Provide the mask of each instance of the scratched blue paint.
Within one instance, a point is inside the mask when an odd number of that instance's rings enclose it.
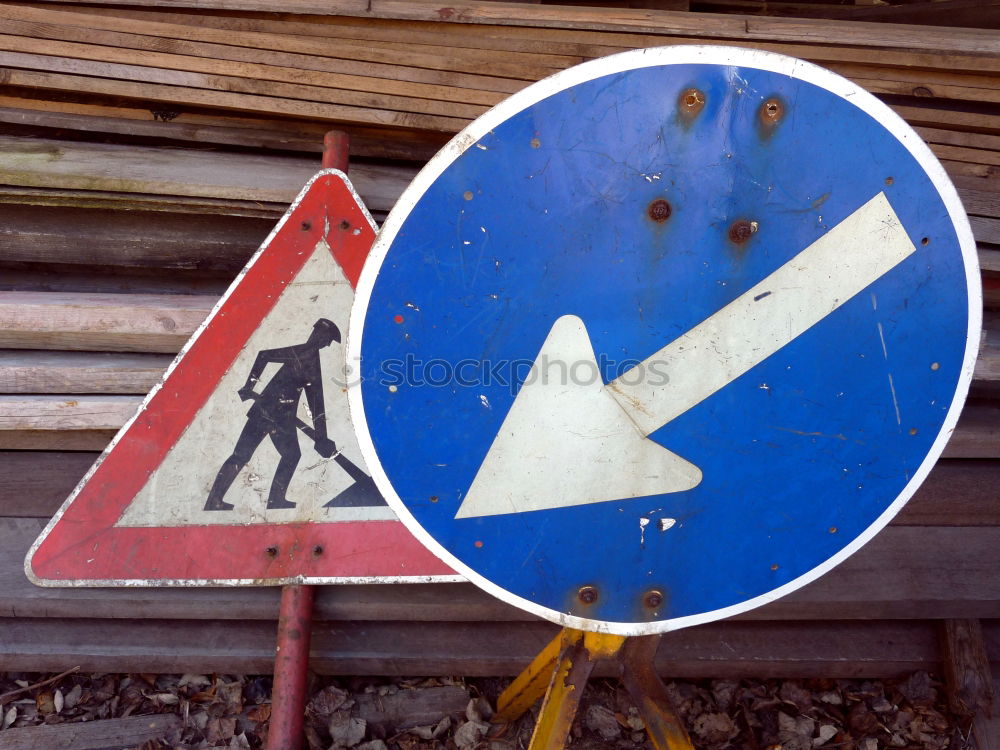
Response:
[[[677,64],[636,70],[592,80],[551,96],[508,119],[453,161],[413,208],[388,251],[371,296],[361,345],[364,406],[374,447],[397,493],[423,527],[461,561],[505,590],[554,610],[617,623],[672,619],[735,605],[763,594],[815,568],[855,539],[896,499],[934,442],[956,391],[966,340],[968,297],[960,247],[947,210],[923,169],[881,124],[843,99],[809,83],[757,69]],[[649,437],[702,468],[704,481],[689,491],[632,500],[455,521],[454,516],[513,401],[520,380],[459,386],[401,383],[398,360],[438,361],[436,384],[447,374],[443,363],[515,361],[522,379],[556,318],[578,314],[588,327],[606,382],[620,374],[622,361],[643,359],[729,303],[883,190],[918,251],[827,318],[735,381]],[[678,95],[691,86],[705,91],[706,107],[690,124],[676,116]],[[769,136],[759,126],[758,106],[774,95],[785,103],[785,116]],[[727,239],[727,228],[736,218],[758,221],[759,230],[739,249]],[[668,199],[673,213],[662,225],[645,218],[649,202]],[[650,587],[664,591],[667,602],[652,616],[639,603]],[[574,594],[585,583],[600,589],[599,602],[580,606]],[[659,518],[678,519],[674,528],[660,532]],[[641,535],[638,517],[652,519]]]

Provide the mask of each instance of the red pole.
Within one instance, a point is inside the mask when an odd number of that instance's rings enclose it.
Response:
[[[324,147],[322,159],[322,167],[338,169],[346,174],[348,170],[349,150],[349,137],[347,133],[341,131],[331,130],[324,135]]]
[[[277,635],[277,642],[268,743],[268,750],[298,750],[302,747],[303,725],[306,701],[307,675],[310,646],[314,587],[305,585],[287,585],[282,588]]]
[[[285,585],[282,589],[280,602],[270,721],[268,735],[267,750],[301,750],[306,702],[307,679],[314,594],[314,587],[306,585]],[[325,134],[322,167],[338,169],[346,174],[348,167],[348,135],[340,131],[330,131]]]

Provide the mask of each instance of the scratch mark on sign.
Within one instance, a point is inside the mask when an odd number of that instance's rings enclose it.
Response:
[[[788,428],[773,426],[768,426],[772,429],[783,431],[802,436],[820,437],[830,438],[845,441],[849,439],[844,434],[826,434],[819,432],[815,432],[805,431]],[[860,444],[860,441],[853,441]]]
[[[901,425],[901,418],[900,411],[894,385],[892,374],[888,373],[888,378],[897,422],[897,425]]]

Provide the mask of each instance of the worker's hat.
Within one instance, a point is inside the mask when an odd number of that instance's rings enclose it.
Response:
[[[340,331],[336,324],[325,318],[319,318],[314,325],[314,331],[320,332],[321,331],[328,335],[334,341],[341,342],[341,336]]]

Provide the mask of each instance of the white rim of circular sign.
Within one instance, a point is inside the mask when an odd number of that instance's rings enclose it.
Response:
[[[837,74],[808,62],[779,54],[742,48],[699,45],[681,45],[630,51],[583,63],[540,81],[509,97],[471,123],[428,162],[401,196],[380,231],[359,279],[348,337],[348,361],[361,362],[361,339],[368,307],[377,276],[401,226],[426,191],[452,163],[490,131],[514,115],[548,97],[569,88],[610,74],[663,65],[702,64],[752,68],[784,75],[813,84],[843,98],[876,120],[901,142],[929,176],[948,211],[962,251],[969,301],[967,346],[956,390],[942,427],[922,463],[895,501],[858,537],[832,557],[797,578],[766,593],[728,607],[672,619],[638,623],[601,621],[570,615],[529,601],[495,584],[454,556],[420,525],[396,493],[375,450],[365,414],[360,383],[353,384],[349,390],[350,408],[362,454],[380,491],[409,530],[438,557],[487,592],[508,603],[565,627],[630,636],[655,634],[722,619],[762,606],[806,585],[838,565],[872,539],[893,518],[924,481],[953,432],[970,385],[978,349],[982,318],[982,295],[975,244],[969,223],[956,191],[939,161],[909,125],[885,104],[859,86]]]

